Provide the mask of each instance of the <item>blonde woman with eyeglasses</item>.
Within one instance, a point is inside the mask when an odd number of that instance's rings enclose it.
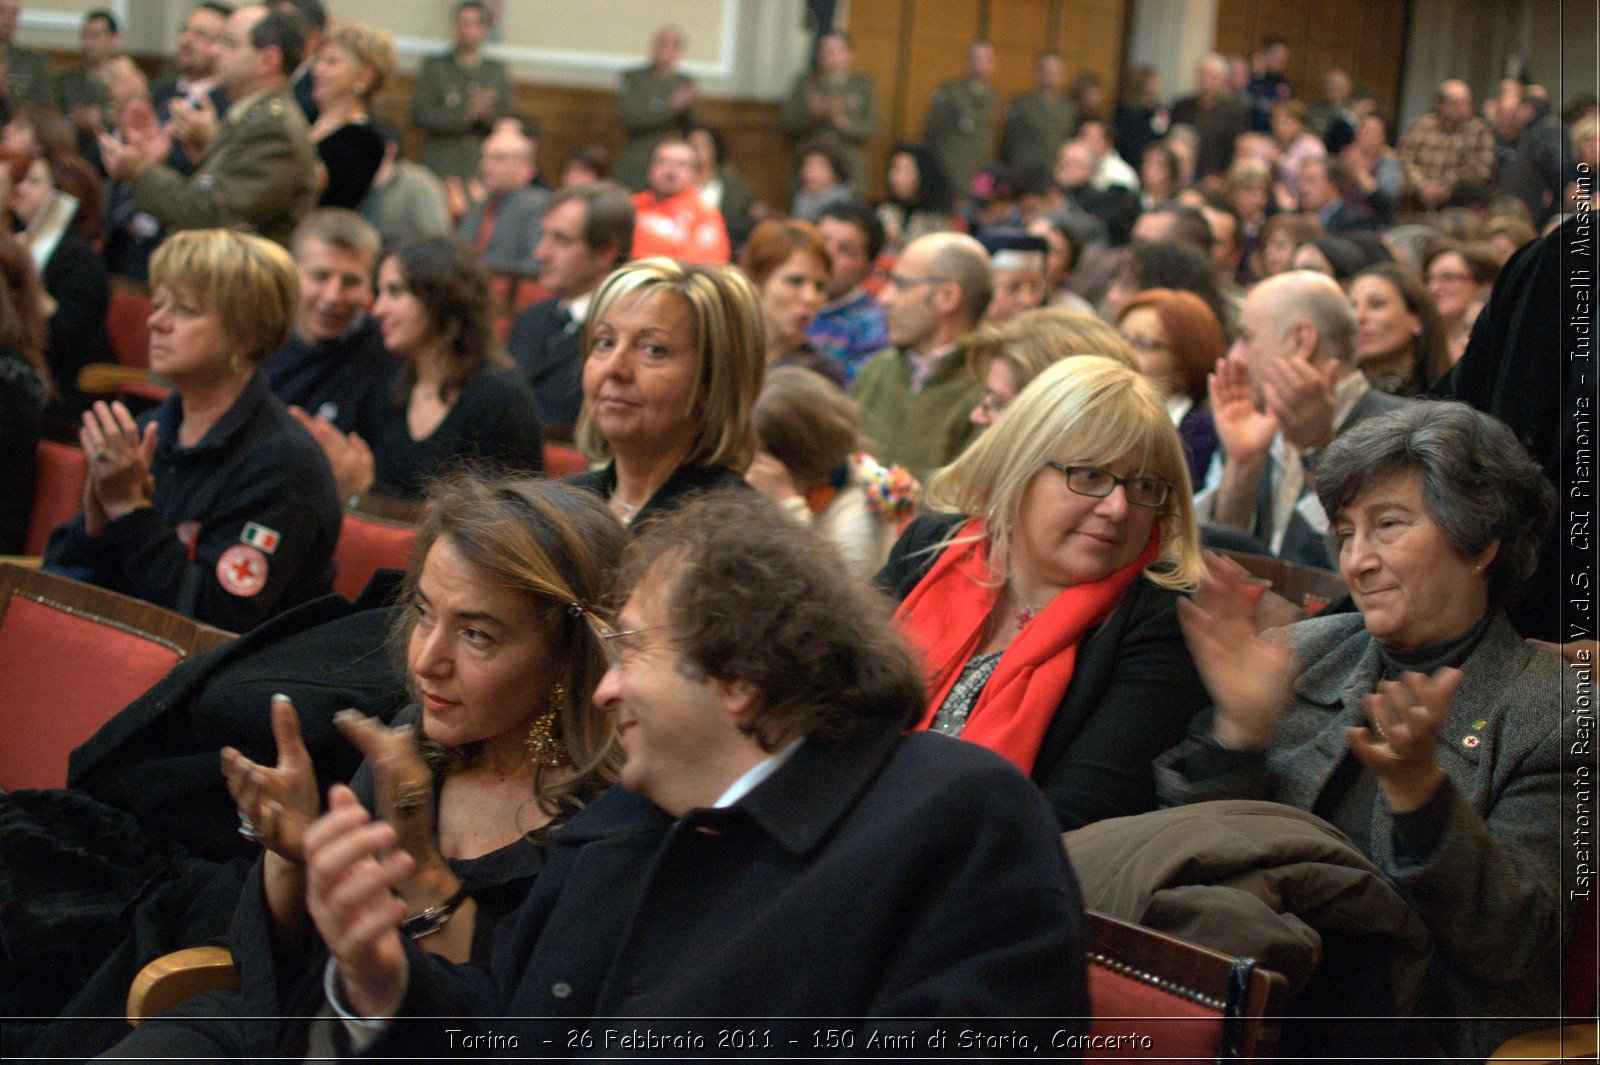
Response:
[[[911,523],[876,580],[901,601],[895,618],[929,667],[928,704],[921,725],[988,746],[1011,761],[1041,788],[1064,829],[1155,808],[1152,760],[1177,740],[1204,697],[1178,628],[1175,602],[1203,572],[1184,451],[1161,396],[1139,373],[1107,358],[1070,358],[1046,368],[979,440],[931,481],[926,502],[933,512]]]

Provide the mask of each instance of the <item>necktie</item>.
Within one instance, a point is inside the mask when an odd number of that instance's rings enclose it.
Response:
[[[495,230],[500,203],[499,198],[489,198],[485,203],[483,215],[477,233],[474,245],[475,250],[481,257],[484,253]]]

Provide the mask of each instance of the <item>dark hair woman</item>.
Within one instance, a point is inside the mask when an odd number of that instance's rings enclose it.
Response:
[[[1356,314],[1355,359],[1372,386],[1393,394],[1408,396],[1420,395],[1450,367],[1442,322],[1428,289],[1408,270],[1394,263],[1372,265],[1356,274],[1349,286],[1350,300]]]
[[[31,160],[14,182],[10,205],[19,225],[29,228],[30,249],[41,270],[43,283],[56,307],[48,320],[48,340],[44,355],[55,379],[63,411],[76,415],[85,404],[76,387],[77,376],[85,365],[110,359],[111,343],[105,322],[110,303],[110,281],[107,268],[94,243],[102,229],[101,184],[98,175],[80,155],[47,151]],[[60,216],[51,215],[50,204],[62,192]]]
[[[488,273],[470,247],[451,236],[401,246],[381,261],[378,277],[378,297],[373,307],[386,347],[402,360],[393,396],[369,443],[353,433],[343,435],[323,418],[296,412],[327,453],[343,499],[369,491],[392,497],[420,499],[429,480],[462,464],[537,472],[543,469],[542,436],[535,397],[495,338],[492,329],[492,298]]]
[[[569,486],[531,479],[487,481],[466,475],[440,484],[431,496],[403,592],[405,606],[394,629],[415,700],[392,731],[352,711],[336,719],[341,731],[368,756],[349,788],[336,787],[329,803],[340,808],[358,802],[392,826],[415,867],[395,891],[412,915],[402,927],[423,949],[456,962],[487,961],[496,924],[523,902],[543,862],[545,846],[563,822],[616,779],[621,759],[611,717],[594,707],[593,692],[607,666],[598,605],[608,601],[625,536],[597,499]],[[115,1056],[236,1058],[261,1055],[302,1057],[321,1042],[309,1020],[321,1006],[326,951],[314,935],[306,908],[303,833],[323,807],[293,704],[278,697],[271,708],[279,762],[268,767],[225,748],[221,760],[245,832],[266,849],[247,885],[229,937],[242,988],[200,997],[146,1024],[116,1049]]]
[[[42,311],[43,290],[27,249],[14,238],[0,233],[0,554],[21,554],[33,504],[37,466],[37,447],[41,436],[44,410],[50,393],[51,376],[42,356],[45,326]]]

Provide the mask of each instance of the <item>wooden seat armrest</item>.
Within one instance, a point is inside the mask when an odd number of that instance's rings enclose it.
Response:
[[[136,1026],[143,1020],[167,1011],[195,996],[213,991],[239,988],[239,979],[230,951],[221,946],[200,946],[170,953],[154,959],[141,970],[131,985],[126,1006],[126,1017],[130,1025]]]

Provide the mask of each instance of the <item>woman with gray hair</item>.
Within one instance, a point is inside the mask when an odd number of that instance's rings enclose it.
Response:
[[[1329,516],[1339,567],[1360,613],[1313,618],[1263,636],[1256,630],[1242,572],[1212,559],[1208,582],[1179,609],[1184,635],[1214,703],[1197,734],[1158,760],[1157,785],[1168,803],[1241,798],[1270,799],[1315,813],[1339,828],[1390,878],[1433,934],[1437,949],[1416,1015],[1450,1020],[1420,1023],[1416,1034],[1457,1057],[1482,1059],[1533,1018],[1558,1013],[1559,961],[1556,952],[1564,917],[1561,877],[1562,707],[1575,705],[1574,678],[1555,652],[1525,642],[1500,608],[1508,589],[1531,574],[1540,537],[1556,511],[1554,491],[1505,425],[1458,402],[1419,403],[1363,422],[1330,445],[1318,470],[1319,499]]]

